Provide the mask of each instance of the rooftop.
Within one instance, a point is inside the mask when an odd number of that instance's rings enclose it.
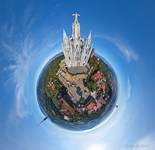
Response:
[[[102,106],[102,105],[106,103],[106,101],[102,99],[100,99],[97,103],[97,105],[92,108],[96,111]]]
[[[74,107],[72,103],[70,101],[67,96],[65,96],[59,100],[62,102],[62,106],[60,110],[61,111],[66,112],[67,114],[67,112],[71,114],[75,113]]]
[[[96,82],[101,78],[102,74],[99,70],[96,74],[92,75],[92,76],[95,80]]]
[[[91,102],[87,107],[88,109],[92,109],[95,105],[95,103]]]
[[[90,64],[85,65],[87,66],[80,66],[72,67],[68,68],[68,73],[72,74],[70,75],[83,74],[88,74],[89,71],[91,67]]]

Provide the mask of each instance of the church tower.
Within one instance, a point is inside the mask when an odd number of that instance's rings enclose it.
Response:
[[[81,15],[78,14],[76,13],[71,15],[76,17],[72,25],[72,37],[70,38],[67,37],[65,30],[63,30],[63,39],[62,48],[65,58],[65,62],[68,67],[68,68],[73,67],[79,66],[83,66],[87,65],[87,63],[89,59],[92,49],[92,45],[90,48],[91,38],[91,31],[89,34],[84,44],[84,38],[81,38],[80,29],[80,23],[78,21],[77,17]]]

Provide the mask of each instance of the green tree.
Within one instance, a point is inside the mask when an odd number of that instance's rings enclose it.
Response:
[[[82,96],[79,101],[82,102],[86,101],[85,100]]]
[[[53,90],[51,86],[50,86],[46,88],[46,93],[49,98],[51,98],[53,95]]]
[[[93,62],[93,60],[90,56],[89,61],[89,63],[92,64]]]
[[[98,68],[96,63],[94,61],[92,65],[93,67],[92,71],[95,72],[93,71],[97,70],[97,68]]]
[[[56,88],[54,91],[54,96],[56,96],[59,92],[58,88],[57,90]]]

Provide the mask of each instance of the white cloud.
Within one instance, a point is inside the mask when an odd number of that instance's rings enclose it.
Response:
[[[6,82],[5,85],[7,85],[13,82],[15,85],[15,99],[16,105],[15,103],[16,108],[15,113],[21,118],[22,118],[26,117],[29,113],[26,107],[27,107],[27,100],[24,95],[25,89],[26,78],[28,75],[31,67],[30,65],[33,61],[39,54],[40,53],[49,51],[49,49],[56,45],[61,40],[57,39],[53,39],[52,31],[43,37],[49,37],[44,41],[40,42],[40,39],[37,39],[37,37],[38,36],[31,34],[28,29],[27,33],[23,32],[25,33],[19,32],[14,34],[14,37],[17,37],[15,41],[14,38],[8,38],[6,34],[7,40],[3,40],[2,43],[4,53],[9,63],[10,62],[12,63],[10,64],[2,70],[9,71],[11,76]],[[8,29],[6,25],[5,31],[3,31],[7,33],[9,29]],[[16,26],[12,28],[17,28]]]
[[[24,18],[24,25],[27,23],[31,16],[32,11],[34,8],[32,4],[30,5],[28,5],[30,6],[25,9],[23,20]]]
[[[127,79],[127,94],[126,99],[129,99],[131,94],[131,86],[129,76]]]
[[[93,144],[89,143],[89,145],[85,146],[87,147],[83,149],[88,150],[106,150],[105,144],[101,143],[91,143]]]
[[[5,53],[7,57],[9,60],[13,60],[13,64],[11,64],[7,67],[4,68],[4,70],[12,70],[13,73],[11,77],[8,81],[8,83],[12,83],[12,80],[16,85],[15,89],[16,101],[16,111],[17,115],[21,118],[24,118],[27,114],[27,113],[24,108],[24,104],[25,98],[23,97],[25,78],[24,78],[28,73],[29,69],[29,65],[28,64],[33,54],[33,52],[30,53],[28,48],[30,44],[29,42],[25,42],[26,41],[25,40],[29,40],[26,38],[25,39],[24,42],[20,41],[22,43],[19,45],[23,45],[23,47],[21,46],[11,46],[8,44],[4,42],[3,41],[3,46],[5,49]],[[30,51],[32,49],[31,47]]]
[[[13,14],[12,17],[9,21],[11,22],[4,23],[0,25],[1,33],[2,34],[3,34],[8,38],[12,37],[13,34],[15,30],[14,26],[15,28],[15,22],[16,24],[15,20],[15,16]]]
[[[155,131],[153,131],[153,132],[147,135],[138,141],[133,145],[133,150],[140,150],[138,149],[143,150],[154,150],[155,148]]]
[[[124,55],[127,61],[130,62],[131,60],[132,59],[136,61],[138,60],[138,56],[130,47],[126,45],[122,42],[118,40],[114,39],[112,39],[112,41],[117,47]]]
[[[118,118],[122,116],[125,109],[127,105],[129,99],[131,95],[131,86],[129,77],[127,77],[127,86],[126,93],[123,93],[125,94],[123,99],[122,97],[122,99],[123,103],[122,101],[121,106],[118,107],[121,108],[118,115]]]
[[[134,50],[129,46],[122,41],[118,39],[105,36],[96,35],[95,37],[103,38],[109,41],[114,44],[123,55],[127,61],[128,62],[132,61],[130,60],[132,59],[136,61],[138,60],[138,56]]]
[[[24,95],[25,89],[26,78],[29,74],[30,68],[31,70],[31,65],[35,58],[38,60],[37,56],[42,57],[41,53],[45,53],[50,51],[49,50],[61,41],[58,38],[59,30],[53,30],[53,27],[49,26],[48,26],[46,22],[40,28],[40,33],[37,32],[39,31],[34,31],[35,33],[29,29],[36,23],[36,18],[37,20],[41,13],[42,12],[36,13],[35,9],[36,9],[35,5],[32,4],[20,13],[24,15],[18,24],[19,17],[17,20],[17,16],[12,15],[12,18],[7,22],[0,26],[3,37],[2,45],[4,54],[7,59],[7,62],[11,62],[8,66],[3,68],[3,70],[10,72],[9,76],[10,78],[6,81],[5,85],[12,83],[16,84],[15,85],[15,108],[16,106],[15,113],[21,118],[23,118],[29,114],[27,108],[27,100]]]

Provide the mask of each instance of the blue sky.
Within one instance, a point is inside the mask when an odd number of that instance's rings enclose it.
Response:
[[[89,150],[145,150],[155,150],[155,121],[154,117],[155,111],[155,93],[154,89],[155,82],[154,78],[155,74],[154,68],[155,68],[154,52],[155,46],[155,1],[152,0],[148,1],[138,0],[122,1],[106,0],[88,1],[54,1],[37,1],[33,0],[21,1],[14,0],[10,1],[5,1],[1,0],[0,3],[0,86],[0,117],[1,121],[0,126],[0,149],[5,150],[40,150],[44,149],[49,150],[70,150],[74,149]],[[36,84],[41,71],[50,58],[62,51],[61,46],[63,29],[65,29],[67,34],[71,36],[71,26],[74,20],[71,14],[77,12],[81,15],[78,19],[81,25],[81,34],[86,38],[90,30],[92,31],[92,41],[97,53],[106,59],[111,65],[115,71],[119,82],[119,93],[118,102],[119,108],[115,110],[109,118],[90,131],[82,132],[71,132],[58,127],[48,120],[36,128],[37,123],[41,121],[44,117],[39,108],[36,98]],[[143,147],[137,147],[132,145],[143,145]],[[126,146],[131,144],[131,148]]]

